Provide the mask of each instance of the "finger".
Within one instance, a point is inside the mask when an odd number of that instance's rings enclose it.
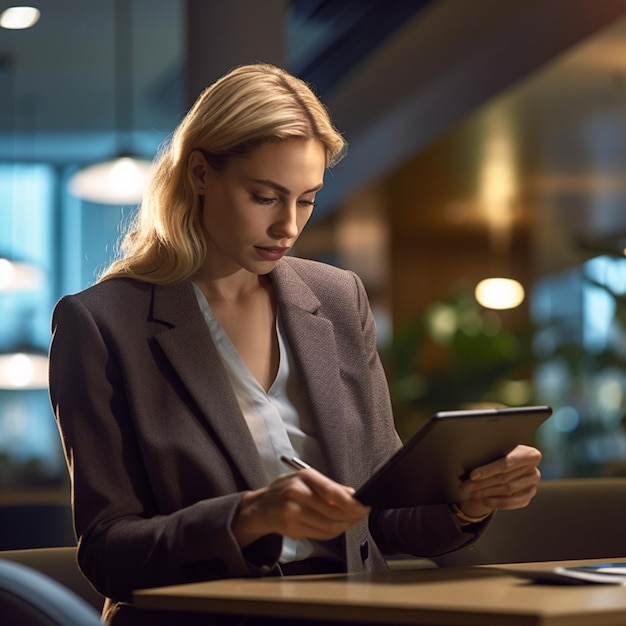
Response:
[[[298,477],[320,500],[333,509],[337,509],[353,515],[362,516],[366,514],[371,510],[353,497],[354,489],[340,484],[327,477],[314,469],[304,470],[298,472]]]
[[[305,538],[323,540],[332,539],[342,534],[354,523],[350,521],[345,521],[331,520],[314,510],[308,510],[303,508],[292,516],[285,516],[284,523],[284,527],[280,534],[296,539]]]
[[[309,516],[314,512],[322,521],[353,524],[369,514],[370,508],[365,506],[353,497],[350,490],[314,470],[302,470],[288,476],[284,487],[284,501],[292,501],[304,509],[307,509]]]
[[[483,479],[513,471],[521,467],[536,467],[541,460],[541,452],[535,448],[524,445],[519,445],[502,458],[474,469],[470,472],[469,479],[474,481]]]
[[[541,474],[537,467],[522,467],[503,474],[499,474],[480,480],[469,480],[462,484],[462,488],[467,492],[472,493],[484,490],[491,487],[524,481],[531,481],[540,482]]]
[[[527,506],[537,492],[536,486],[533,486],[528,489],[509,496],[494,496],[482,499],[481,502],[486,506],[490,508],[502,510],[513,510]]]
[[[500,497],[512,497],[536,487],[540,480],[540,474],[539,470],[535,468],[532,472],[527,473],[509,480],[488,485],[474,486],[470,493],[471,500],[483,500],[487,498]]]
[[[348,515],[335,507],[328,506],[314,494],[302,498],[302,493],[295,484],[290,486],[287,492],[287,497],[279,506],[278,514],[281,521],[281,527],[280,534],[295,538],[307,537],[313,539],[331,539],[342,533],[363,516]]]
[[[536,467],[541,460],[541,454],[539,450],[525,445],[520,445],[515,448],[505,456],[497,460],[474,469],[470,473],[470,480],[479,480],[514,471],[519,468],[530,467]]]

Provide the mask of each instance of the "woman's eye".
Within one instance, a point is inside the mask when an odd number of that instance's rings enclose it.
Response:
[[[260,204],[266,205],[271,204],[275,201],[275,197],[270,197],[257,194],[252,194],[252,197],[254,201]]]
[[[316,203],[315,200],[304,200],[304,199],[299,201],[299,204],[304,207],[311,208],[315,207]]]

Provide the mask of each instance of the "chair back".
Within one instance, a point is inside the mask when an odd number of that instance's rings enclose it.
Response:
[[[626,556],[626,531],[623,523],[626,518],[626,477],[613,478],[601,478],[546,480],[539,484],[537,493],[529,505],[523,509],[496,512],[493,520],[482,536],[473,546],[433,559],[439,565],[460,565],[493,564],[583,559],[607,559]]]
[[[0,559],[18,563],[29,567],[53,579],[75,593],[100,613],[103,607],[104,597],[96,591],[79,569],[77,561],[77,549],[74,545],[67,547],[57,547],[36,549],[0,551]]]
[[[95,609],[69,589],[41,573],[19,563],[0,559],[0,612],[3,624],[31,626],[102,626],[99,613]]]

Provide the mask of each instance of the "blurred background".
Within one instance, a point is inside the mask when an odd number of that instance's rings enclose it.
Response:
[[[543,473],[546,478],[626,474],[626,257],[626,0],[209,0],[37,0],[31,27],[15,26],[20,13],[1,13],[16,3],[0,0],[0,491],[8,498],[40,496],[67,502],[67,474],[45,383],[52,307],[61,295],[88,287],[113,255],[120,229],[139,203],[142,171],[202,89],[234,65],[260,60],[281,65],[312,84],[350,144],[348,156],[329,173],[314,216],[298,245],[297,254],[356,270],[365,282],[377,320],[381,354],[387,367],[399,431],[406,438],[434,411],[483,404],[551,404],[556,413],[539,431],[536,442],[544,452]],[[518,288],[516,301],[490,302],[474,290],[481,280],[496,277],[513,281],[495,290],[503,298],[508,284]],[[101,187],[89,177],[118,157],[125,157]],[[127,188],[116,192],[118,178]]]

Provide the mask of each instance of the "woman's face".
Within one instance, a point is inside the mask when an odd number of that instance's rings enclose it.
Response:
[[[212,169],[199,151],[194,152],[190,161],[190,167],[197,193],[203,196],[202,209],[202,222],[208,250],[206,269],[224,276],[243,269],[258,275],[269,273],[276,264],[292,247],[312,214],[316,193],[322,187],[326,156],[323,144],[316,139],[294,139],[262,144],[247,155],[230,160],[225,169],[217,171]]]

